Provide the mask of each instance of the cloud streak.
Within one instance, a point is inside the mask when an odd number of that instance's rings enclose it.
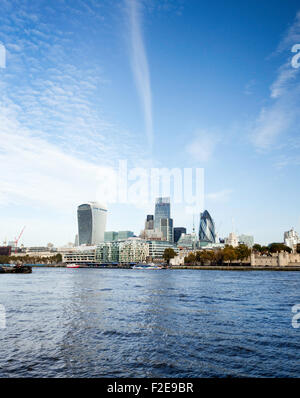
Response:
[[[137,89],[140,99],[144,115],[146,134],[150,149],[152,149],[153,143],[153,127],[152,104],[152,99],[150,75],[146,51],[143,39],[141,24],[142,26],[142,4],[137,0],[126,0],[129,18],[130,34],[130,45],[131,49],[130,51],[131,65]]]
[[[300,12],[298,12],[294,22],[285,35],[278,46],[277,53],[284,51],[289,52],[288,60],[285,61],[278,70],[276,77],[270,88],[270,93],[269,104],[261,109],[260,113],[252,128],[251,139],[256,148],[260,150],[265,150],[271,148],[281,136],[285,135],[285,139],[290,134],[294,134],[294,128],[300,122],[300,110],[299,106],[300,100],[300,69],[293,68],[291,62],[294,53],[291,52],[292,46],[296,43],[300,43]]]

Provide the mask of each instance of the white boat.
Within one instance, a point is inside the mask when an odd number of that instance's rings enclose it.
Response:
[[[164,268],[162,266],[151,263],[152,264],[137,264],[132,267],[132,269],[138,269],[147,270],[160,269]]]
[[[71,264],[67,264],[66,267],[69,268],[80,268],[80,264],[77,264],[73,263]]]

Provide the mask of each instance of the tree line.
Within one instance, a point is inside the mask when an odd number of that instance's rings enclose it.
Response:
[[[203,265],[222,266],[225,262],[230,264],[234,261],[239,261],[241,262],[245,260],[249,257],[251,253],[251,249],[247,246],[243,244],[238,245],[240,246],[234,247],[230,246],[226,246],[222,249],[220,248],[212,250],[200,250],[190,254],[184,258],[184,263],[188,265],[198,265],[205,266]]]
[[[50,257],[32,256],[28,255],[20,256],[14,256],[0,255],[0,264],[18,263],[25,264],[54,264],[61,263],[62,261],[62,255],[58,253]]]
[[[272,243],[267,246],[262,246],[259,244],[254,244],[252,248],[253,251],[257,253],[270,255],[273,253],[281,252],[282,251],[290,253],[292,252],[292,249],[284,244],[285,243]]]

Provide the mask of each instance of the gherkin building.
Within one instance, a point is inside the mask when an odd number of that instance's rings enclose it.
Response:
[[[216,237],[215,226],[214,222],[212,218],[207,210],[206,210],[202,213],[200,213],[199,237],[200,242],[215,243],[216,243]]]

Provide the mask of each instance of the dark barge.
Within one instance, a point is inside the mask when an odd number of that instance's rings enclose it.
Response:
[[[32,268],[31,266],[19,265],[10,266],[0,265],[0,274],[11,273],[24,273],[22,274],[32,273]]]

